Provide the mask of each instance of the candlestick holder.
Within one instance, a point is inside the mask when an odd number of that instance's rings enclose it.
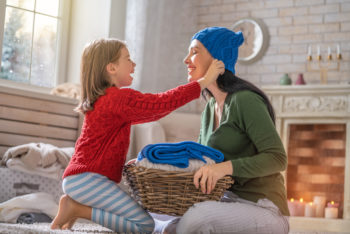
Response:
[[[321,84],[327,84],[328,82],[328,71],[339,71],[340,67],[340,61],[342,58],[342,56],[340,52],[339,46],[338,44],[336,56],[334,58],[331,52],[330,47],[328,47],[328,52],[327,56],[322,56],[320,52],[320,48],[318,45],[317,56],[316,54],[316,59],[313,59],[313,57],[311,53],[311,47],[309,47],[309,52],[307,58],[307,71],[311,72],[315,72],[319,71],[321,76]],[[317,69],[314,68],[317,67]]]

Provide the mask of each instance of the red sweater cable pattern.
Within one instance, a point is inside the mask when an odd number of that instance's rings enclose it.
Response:
[[[63,175],[64,177],[85,172],[92,172],[101,174],[118,183],[120,182],[128,148],[130,139],[130,130],[131,124],[136,124],[155,121],[163,117],[172,111],[200,96],[200,86],[198,82],[191,82],[162,93],[154,94],[147,93],[145,94],[135,90],[127,88],[121,89],[114,87],[107,88],[105,95],[98,98],[94,105],[94,110],[87,112],[84,121],[81,134],[76,143],[75,147],[75,151],[70,162]]]

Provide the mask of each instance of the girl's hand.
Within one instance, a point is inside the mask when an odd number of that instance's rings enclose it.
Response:
[[[199,79],[198,81],[202,89],[206,88],[207,86],[217,79],[219,75],[224,73],[225,71],[225,66],[223,62],[216,59],[215,58],[212,62],[203,78]]]
[[[214,59],[208,69],[204,77],[209,83],[213,82],[214,81],[218,78],[218,76],[223,74],[225,71],[225,66],[223,62],[219,60],[215,59]]]
[[[233,170],[231,161],[225,161],[227,162],[217,163],[219,164],[206,165],[200,168],[194,175],[193,183],[197,189],[201,186],[201,191],[205,194],[210,194],[213,190],[214,189],[217,182],[217,181],[226,175],[231,175],[233,174]]]

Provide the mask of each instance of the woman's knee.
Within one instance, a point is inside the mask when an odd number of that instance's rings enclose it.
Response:
[[[208,219],[208,214],[210,214],[210,208],[213,204],[215,207],[215,202],[211,201],[207,201],[209,202],[204,202],[196,204],[192,207],[184,214],[176,228],[176,232],[179,233],[206,233],[207,231],[209,234],[211,229],[212,231],[211,223],[212,219]]]

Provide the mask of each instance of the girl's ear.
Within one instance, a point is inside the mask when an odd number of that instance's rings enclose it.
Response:
[[[115,64],[113,63],[108,63],[106,67],[106,71],[110,74],[114,74],[117,70],[117,68]]]

